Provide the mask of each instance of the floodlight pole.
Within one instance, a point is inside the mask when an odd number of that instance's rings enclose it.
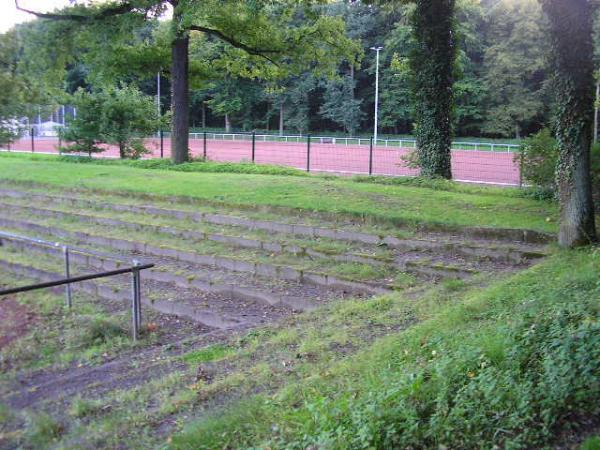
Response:
[[[371,47],[371,51],[372,50],[376,51],[376,73],[375,96],[375,100],[374,121],[374,142],[375,146],[377,145],[378,125],[378,112],[379,90],[379,54],[383,47],[379,46],[377,47]]]

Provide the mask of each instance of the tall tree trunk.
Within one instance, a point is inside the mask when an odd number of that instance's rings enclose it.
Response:
[[[411,65],[416,128],[417,154],[422,176],[451,178],[451,152],[454,60],[456,55],[456,41],[454,27],[455,0],[417,0],[413,18],[413,31],[416,43],[412,52],[410,60]]]
[[[175,164],[179,164],[189,160],[189,103],[188,72],[189,58],[188,54],[189,38],[187,34],[179,33],[172,43],[172,60],[171,75],[172,97],[172,130],[171,137],[172,159]]]
[[[282,100],[280,104],[279,119],[279,134],[282,136],[284,133],[284,103]]]
[[[228,133],[231,131],[231,122],[228,114],[226,112],[225,117],[225,132]]]
[[[600,93],[600,81],[596,81],[596,93],[594,106],[594,120],[593,139],[593,143],[596,144],[598,140],[598,125],[599,127],[598,118],[599,111]]]
[[[202,124],[202,128],[205,129],[206,127],[206,106],[205,102],[202,102],[201,117]]]
[[[516,123],[515,126],[515,137],[517,140],[520,139],[521,135],[520,134],[520,127],[518,123]]]
[[[590,158],[594,104],[594,94],[592,27],[593,10],[589,0],[541,0],[544,9],[550,20],[550,33],[553,45],[553,52],[555,71],[555,90],[557,97],[558,111],[556,127],[560,153],[557,171],[561,219],[559,237],[559,244],[564,247],[574,247],[589,244],[597,240],[591,187]]]

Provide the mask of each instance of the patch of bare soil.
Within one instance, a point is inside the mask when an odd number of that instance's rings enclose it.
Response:
[[[35,321],[35,315],[29,309],[15,301],[12,297],[8,297],[0,300],[0,350],[1,350],[20,337],[26,334]]]

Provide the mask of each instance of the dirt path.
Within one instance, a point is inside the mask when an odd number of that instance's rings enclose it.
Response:
[[[14,341],[28,332],[35,322],[35,315],[29,309],[15,301],[12,297],[0,298],[0,350],[2,350]]]

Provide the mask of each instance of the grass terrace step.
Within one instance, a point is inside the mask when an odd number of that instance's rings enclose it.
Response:
[[[186,263],[167,257],[150,257],[143,255],[144,260],[148,262],[154,262],[156,267],[143,272],[145,278],[183,288],[193,288],[208,293],[227,296],[242,301],[261,302],[267,305],[286,305],[297,310],[314,309],[324,302],[345,297],[339,290],[314,285],[305,285],[289,280],[273,280],[262,277],[241,272],[233,272],[199,266],[194,263]],[[93,267],[110,270],[115,268],[120,264],[108,258],[102,258],[86,255],[74,255],[75,258],[80,257],[82,262]],[[42,249],[36,245],[12,242],[12,245],[20,245],[30,251],[53,251],[48,249]],[[33,226],[37,233],[49,240],[57,238],[55,234],[51,236],[41,232],[49,230]],[[71,243],[97,251],[98,245],[90,245],[75,239]],[[70,238],[65,233],[61,238]],[[109,247],[105,251],[115,251]]]
[[[70,239],[76,239],[78,243],[82,242],[96,246],[109,247],[122,251],[171,258],[190,263],[233,271],[319,285],[352,292],[374,294],[386,292],[389,288],[385,283],[375,282],[358,282],[318,272],[307,271],[289,266],[257,262],[218,255],[204,254],[177,249],[166,245],[154,245],[132,240],[101,236],[77,231],[69,231],[62,223],[60,228],[42,225],[32,222],[0,218],[0,224],[5,227]]]
[[[215,234],[246,238],[286,246],[292,246],[308,248],[321,253],[331,254],[352,253],[370,257],[384,259],[390,256],[386,246],[374,246],[346,241],[338,241],[325,238],[310,238],[304,239],[298,236],[281,233],[266,232],[266,231],[235,226],[217,225],[164,215],[155,215],[134,213],[125,211],[116,211],[102,207],[84,206],[63,202],[53,201],[51,210],[66,213],[75,213],[105,219],[114,219],[132,223],[138,223],[143,219],[144,223],[160,227],[164,226],[182,230],[192,230],[207,234]],[[18,207],[48,209],[48,200],[37,200],[29,198],[3,196],[2,200],[3,204]]]
[[[0,203],[0,207],[7,211],[22,211],[40,216],[77,219],[84,222],[141,230],[149,230],[187,239],[213,241],[236,247],[264,250],[275,253],[287,253],[295,255],[305,255],[315,258],[327,258],[341,262],[353,262],[374,265],[381,265],[393,261],[393,251],[410,251],[455,253],[465,256],[510,262],[516,264],[521,264],[531,260],[547,256],[547,252],[536,246],[531,245],[509,246],[495,243],[477,244],[461,241],[454,237],[442,236],[433,236],[429,238],[384,238],[380,245],[363,245],[361,250],[350,253],[343,251],[348,244],[343,245],[333,240],[327,239],[316,245],[312,242],[294,240],[290,243],[286,243],[284,235],[280,233],[268,236],[279,241],[268,240],[215,232],[194,230],[198,226],[190,221],[186,226],[176,222],[176,226],[152,225],[148,223],[148,215],[143,216],[145,223],[138,222],[143,219],[136,215],[129,215],[128,220],[124,220],[87,214],[81,214],[69,211],[35,207],[20,204]],[[240,233],[239,229],[230,226],[229,233]],[[325,251],[319,251],[322,246]]]
[[[369,286],[404,289],[409,286],[415,285],[416,280],[411,280],[406,272],[413,273],[428,279],[452,278],[469,276],[483,270],[500,270],[513,269],[509,266],[485,261],[471,262],[459,257],[454,257],[450,260],[462,266],[450,265],[447,260],[440,258],[432,264],[428,264],[429,257],[424,260],[422,255],[413,253],[412,257],[422,261],[416,264],[397,263],[400,272],[395,274],[388,283],[383,285],[379,282],[371,282],[367,280],[378,272],[363,264],[350,264],[340,265],[336,267],[337,272],[347,276],[351,280],[361,279],[363,284],[368,283]],[[155,248],[151,246],[142,248],[136,242],[116,240],[107,241],[103,238],[75,232],[75,236],[81,242],[87,242],[97,246],[108,246],[127,251],[141,251],[161,257],[171,257],[186,262],[215,265],[214,260],[218,267],[224,267],[230,270],[239,271],[235,266],[223,265],[219,256],[209,256],[209,260],[203,259],[198,261],[198,256],[190,256],[189,252],[184,252],[182,257],[179,250],[168,247],[165,254],[165,247]],[[296,308],[303,309],[311,309],[311,304],[297,297],[292,299],[286,298],[282,302]],[[64,234],[63,231],[43,226],[34,226],[35,232],[54,233],[63,233],[61,236],[71,238],[71,233]],[[180,277],[175,277],[172,281],[181,286],[190,286]],[[264,298],[264,296],[245,293],[245,298]],[[209,290],[205,283],[195,281],[201,289]],[[327,285],[328,281],[318,278],[316,284]],[[293,267],[298,261],[292,260],[288,262]],[[281,302],[278,300],[269,300],[271,304]],[[12,225],[16,228],[20,225],[13,221]],[[257,273],[250,270],[242,270],[242,272]],[[264,265],[258,262],[259,268],[264,269]],[[32,226],[29,222],[20,226]],[[68,228],[73,228],[73,224],[66,224]],[[234,287],[233,294],[239,295]],[[222,285],[218,291],[222,292]],[[11,225],[10,221],[4,224]],[[226,287],[231,292],[232,288]],[[314,275],[309,273],[308,277]],[[226,264],[231,264],[230,260]],[[79,229],[78,225],[75,229]],[[341,286],[349,286],[345,284]]]
[[[222,328],[241,325],[254,315],[258,317],[257,323],[264,323],[266,317],[276,321],[279,317],[292,314],[294,310],[314,309],[332,297],[331,293],[317,289],[304,289],[306,296],[285,294],[250,288],[238,285],[217,283],[188,274],[180,274],[172,268],[155,268],[143,272],[144,286],[148,292],[144,298],[149,299],[151,306],[162,312],[188,318],[212,326]],[[71,261],[83,267],[98,270],[114,270],[124,265],[121,260],[71,252]],[[57,249],[42,247],[27,242],[4,240],[7,249],[17,249],[46,257],[62,258],[62,253]],[[117,285],[110,288],[105,281],[103,290],[100,294],[105,297],[127,302],[130,286]],[[54,259],[54,264],[46,264],[51,269],[61,266],[62,262]],[[198,306],[206,303],[218,313]],[[37,267],[42,260],[38,257],[34,262]],[[225,317],[219,310],[226,308]],[[234,319],[239,314],[245,319]]]
[[[74,220],[84,223],[89,223],[130,229],[136,231],[146,231],[174,236],[178,238],[199,241],[208,240],[235,247],[261,250],[274,253],[286,253],[296,256],[308,256],[312,258],[320,258],[343,262],[352,262],[375,265],[382,265],[393,260],[391,256],[386,258],[382,256],[364,254],[323,252],[294,243],[288,244],[249,238],[241,236],[213,233],[178,227],[152,225],[147,223],[139,223],[143,218],[138,216],[137,221],[127,221],[92,215],[68,212],[52,209],[10,204],[0,202],[0,209],[7,212],[12,211],[23,214]]]
[[[6,183],[28,189],[59,190],[77,193],[135,197],[156,203],[160,201],[184,203],[198,207],[236,208],[250,213],[268,211],[282,215],[311,216],[322,222],[330,218],[334,223],[341,219],[352,222],[386,224],[396,226],[420,227],[429,230],[459,230],[478,225],[505,229],[507,238],[513,228],[529,228],[543,233],[527,233],[529,238],[540,237],[553,240],[556,229],[557,211],[555,205],[523,198],[514,190],[455,185],[439,190],[434,187],[402,186],[386,186],[368,183],[357,183],[343,179],[328,180],[315,178],[310,181],[292,178],[218,174],[193,174],[162,172],[158,174],[122,167],[112,167],[109,174],[104,167],[91,164],[79,167],[77,180],[68,176],[74,169],[67,163],[45,164],[39,162],[7,158],[2,175]],[[472,234],[478,232],[476,228],[467,231]]]
[[[379,243],[386,235],[377,235],[351,230],[346,223],[344,229],[324,228],[308,224],[294,224],[279,222],[272,220],[263,220],[191,210],[174,209],[136,204],[117,203],[111,204],[104,204],[75,196],[69,197],[62,195],[50,195],[33,191],[24,192],[12,189],[3,189],[2,194],[11,196],[51,198],[55,201],[78,202],[115,209],[141,213],[144,212],[159,215],[163,214],[221,225],[232,225],[274,232],[281,232],[312,237],[323,237],[365,243]],[[482,239],[535,244],[546,244],[555,241],[554,235],[531,230],[478,227],[463,227],[451,230],[465,238]],[[152,195],[148,196],[127,194],[127,200],[138,199],[150,199],[155,203],[162,202],[179,203],[180,207],[196,203],[189,199],[175,198],[168,198]],[[333,223],[339,223],[340,214],[325,214],[335,219]],[[318,215],[320,223],[327,221],[327,217],[322,217]],[[303,216],[311,215],[308,210]],[[397,226],[390,229],[397,232]],[[291,211],[292,216],[299,211]],[[277,217],[281,219],[281,212]],[[115,196],[112,192],[108,195]]]
[[[259,229],[278,234],[289,234],[317,239],[321,239],[366,245],[372,249],[381,249],[364,254],[346,254],[336,255],[335,252],[314,250],[308,246],[303,247],[293,244],[288,246],[264,241],[235,236],[227,236],[216,233],[198,233],[191,230],[182,234],[248,248],[259,248],[275,252],[304,253],[321,258],[328,257],[337,261],[376,264],[380,261],[389,262],[388,256],[376,257],[383,247],[403,251],[418,251],[453,252],[468,256],[474,256],[487,259],[505,260],[519,264],[526,260],[544,257],[548,253],[539,245],[533,244],[506,245],[499,242],[488,242],[472,243],[466,242],[459,236],[447,236],[438,234],[428,237],[412,239],[404,237],[377,235],[349,230],[341,230],[310,227],[299,225],[280,224],[262,221],[258,222],[247,219],[228,216],[205,215],[201,213],[151,207],[97,203],[87,200],[81,200],[63,197],[64,201],[73,203],[82,202],[95,209],[102,208],[115,211],[125,211],[189,221],[191,224],[217,218],[216,224],[223,226],[245,228],[249,230]],[[177,234],[171,227],[160,227],[164,233]],[[16,197],[20,197],[22,193],[13,191]],[[43,196],[47,202],[47,197]]]
[[[245,325],[241,320],[193,307],[187,302],[175,302],[154,298],[150,299],[147,294],[150,288],[154,292],[160,292],[161,288],[155,284],[150,285],[146,282],[143,286],[146,295],[142,295],[142,303],[160,313],[171,315],[191,320],[209,327],[224,329]],[[124,283],[89,281],[75,284],[75,289],[81,289],[86,293],[103,299],[121,303],[126,306],[131,300],[131,287]],[[63,274],[38,268],[31,267],[30,265],[6,260],[5,253],[0,260],[0,265],[3,269],[11,272],[21,277],[34,278],[43,282],[52,281],[62,278]]]

